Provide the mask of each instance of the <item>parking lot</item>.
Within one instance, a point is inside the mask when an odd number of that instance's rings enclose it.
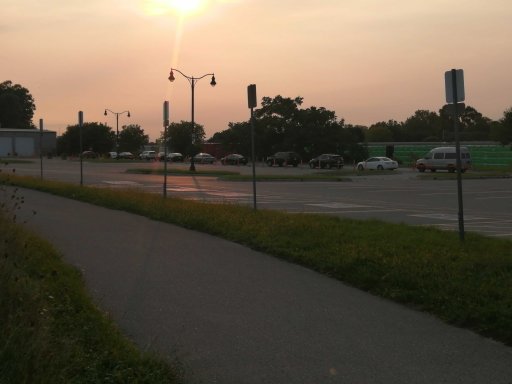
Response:
[[[256,200],[258,209],[277,209],[294,213],[325,214],[361,219],[378,219],[384,221],[417,225],[431,225],[447,230],[459,230],[456,180],[421,180],[413,170],[405,168],[383,174],[373,170],[359,175],[350,172],[351,166],[345,166],[344,172],[350,181],[268,181],[256,183]],[[495,237],[512,238],[512,180],[507,178],[495,179],[477,179],[463,180],[464,227],[466,231],[472,231]],[[253,206],[253,191],[251,182],[234,182],[222,181],[214,177],[169,175],[167,179],[167,196],[213,202],[233,203]],[[85,162],[83,166],[83,180],[86,185],[117,188],[140,188],[153,193],[163,193],[163,176],[131,174],[125,172],[127,168],[140,167],[163,167],[163,163],[103,163]],[[48,160],[44,159],[43,177],[77,183],[80,179],[79,162],[56,159]],[[256,175],[306,175],[323,171],[309,169],[305,164],[298,167],[272,167],[257,165]],[[37,160],[32,163],[15,164],[16,174],[30,174],[36,176],[40,174],[40,166]],[[252,166],[200,165],[198,169],[222,169],[251,175]],[[186,163],[177,166],[187,168]]]

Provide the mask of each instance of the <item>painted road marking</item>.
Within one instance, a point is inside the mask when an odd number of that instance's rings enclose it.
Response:
[[[332,203],[327,203],[319,204],[321,203],[311,204],[305,204],[311,206],[324,207],[334,209],[354,208],[366,208],[370,206],[359,205],[355,204],[339,203],[334,202]]]

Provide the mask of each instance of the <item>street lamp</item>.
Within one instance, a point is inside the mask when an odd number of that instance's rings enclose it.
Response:
[[[192,135],[192,145],[194,144],[193,140],[194,136],[194,130],[195,126],[194,117],[194,102],[195,104],[194,93],[195,85],[197,81],[207,76],[212,76],[211,79],[210,84],[213,88],[216,84],[215,77],[213,73],[209,73],[204,75],[200,77],[188,76],[179,70],[174,68],[171,68],[170,74],[168,78],[170,82],[173,82],[175,79],[173,71],[177,71],[179,73],[188,80],[191,86],[191,113]],[[190,171],[195,171],[194,157],[192,152],[190,168]]]
[[[115,112],[109,109],[105,109],[104,114],[106,116],[109,114],[106,112],[110,112],[112,114],[116,115],[116,160],[120,159],[119,158],[119,115],[121,115],[125,113],[127,113],[127,117],[130,117],[130,112],[126,110],[127,111],[119,112]]]

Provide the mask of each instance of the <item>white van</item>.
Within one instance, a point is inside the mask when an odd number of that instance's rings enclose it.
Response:
[[[447,170],[454,173],[457,167],[456,160],[456,147],[437,147],[428,152],[425,157],[417,160],[416,163],[416,167],[418,171],[423,172],[427,169],[433,172],[440,170]],[[467,147],[460,147],[461,161],[461,172],[465,172],[471,165],[470,153]]]

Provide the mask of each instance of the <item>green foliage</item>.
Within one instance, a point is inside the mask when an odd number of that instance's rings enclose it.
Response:
[[[347,153],[348,149],[358,145],[364,138],[361,127],[350,127],[345,128],[343,120],[338,120],[334,112],[321,107],[300,108],[303,102],[302,97],[286,98],[279,95],[274,98],[262,97],[261,108],[254,110],[255,142],[256,159],[264,160],[268,156],[276,152],[285,150],[297,152],[304,159],[309,159],[321,153],[338,153],[348,157],[352,155]],[[251,125],[249,122],[229,123],[229,129],[216,133],[209,141],[221,143],[226,151],[247,154],[251,153]]]
[[[149,143],[149,136],[145,134],[143,129],[139,125],[131,124],[132,125],[123,126],[119,134],[119,152],[128,151],[134,153],[138,153],[144,146]]]
[[[500,141],[504,145],[512,143],[512,108],[508,108],[504,113],[503,118],[499,120],[499,125],[494,127],[494,133],[496,137],[496,140]]]
[[[90,150],[102,154],[109,152],[116,147],[116,134],[111,128],[104,124],[100,123],[84,123],[82,129],[82,146],[83,150]],[[80,152],[80,125],[74,125],[72,126],[68,126],[65,133],[58,138],[57,147],[57,152],[60,154],[73,154],[78,155]]]
[[[14,84],[10,81],[5,81],[0,84],[0,128],[35,128],[32,122],[32,120],[36,107],[32,96],[27,89],[18,84]]]
[[[75,269],[65,265],[51,246],[5,218],[4,214],[0,213],[0,341],[0,381],[7,384],[68,383],[178,383],[177,375],[166,362],[148,354],[139,352],[131,342],[127,341],[111,321],[93,305],[86,293],[80,273]]]
[[[386,223],[378,221],[359,221],[320,215],[290,214],[282,212],[261,210],[255,211],[247,207],[219,204],[205,204],[200,202],[161,197],[136,191],[124,191],[83,187],[31,178],[14,177],[15,183],[21,185],[112,208],[126,211],[220,236],[270,254],[298,263],[376,294],[428,311],[453,324],[469,328],[512,345],[512,242],[468,233],[464,244],[459,241],[457,233],[428,228]]]
[[[167,144],[169,152],[179,152],[185,155],[193,155],[199,152],[200,146],[205,141],[205,132],[203,126],[195,122],[193,126],[191,122],[182,121],[179,123],[172,123],[168,126],[167,133]],[[164,132],[161,133],[160,142],[164,141]]]

